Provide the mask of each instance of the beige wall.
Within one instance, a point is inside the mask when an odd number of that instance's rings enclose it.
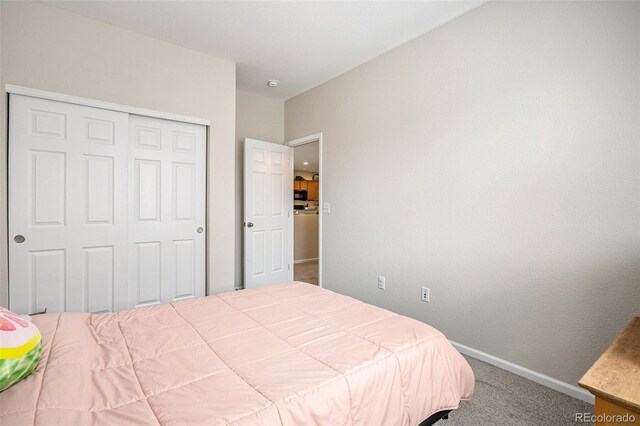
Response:
[[[304,214],[302,213],[294,215],[294,261],[313,259],[318,259],[318,240],[319,216],[315,214]]]
[[[605,2],[490,2],[333,80],[285,102],[285,135],[287,140],[323,131],[324,200],[331,203],[331,214],[324,215],[323,281],[326,287],[425,321],[442,330],[450,339],[574,385],[625,324],[640,311],[640,25],[640,3]],[[418,295],[423,284],[431,288],[431,304],[421,302]],[[376,289],[376,276],[386,275],[386,292]]]
[[[238,90],[236,98],[236,148],[235,209],[235,287],[240,288],[243,284],[243,233],[242,229],[243,217],[243,160],[244,138],[251,138],[279,144],[284,143],[284,100],[270,98]]]
[[[313,175],[317,173],[318,172],[311,172],[299,170],[294,170],[294,177],[297,176],[301,176],[306,180],[311,180],[313,179]]]
[[[234,186],[229,184],[234,178],[235,86],[235,64],[230,62],[143,36],[40,3],[30,2],[2,2],[0,75],[2,91],[0,127],[0,190],[3,195],[0,199],[0,304],[7,305],[6,141],[7,99],[4,90],[5,84],[11,84],[162,111],[211,119],[209,147],[208,208],[209,232],[208,255],[209,265],[208,292],[232,290],[234,286]]]

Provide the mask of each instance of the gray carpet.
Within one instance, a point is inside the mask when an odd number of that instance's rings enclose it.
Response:
[[[311,284],[318,285],[318,260],[313,262],[309,262],[297,264],[294,264],[294,280],[299,281],[306,282]]]
[[[593,413],[593,406],[589,404],[548,388],[516,375],[478,360],[465,356],[472,368],[476,377],[475,392],[471,400],[461,402],[460,408],[449,415],[449,419],[438,422],[436,426],[503,425],[575,425],[575,413],[580,412]],[[579,423],[583,425],[588,423]]]

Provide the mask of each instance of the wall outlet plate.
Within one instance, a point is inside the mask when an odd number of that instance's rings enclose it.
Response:
[[[422,287],[421,290],[421,300],[424,302],[429,302],[430,300],[430,289],[426,287]]]
[[[378,276],[378,288],[382,290],[385,290],[386,284],[385,279],[386,278],[382,276]]]

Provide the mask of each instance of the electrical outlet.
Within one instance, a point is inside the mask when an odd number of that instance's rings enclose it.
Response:
[[[430,289],[426,287],[422,287],[421,290],[421,300],[424,302],[429,302],[430,300]]]
[[[385,277],[383,276],[378,276],[378,288],[382,290],[385,290],[386,283],[385,282]]]

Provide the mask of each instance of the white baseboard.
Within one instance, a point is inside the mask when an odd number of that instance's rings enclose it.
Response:
[[[586,390],[521,366],[469,347],[453,341],[449,342],[461,353],[485,362],[550,388],[575,398],[594,405],[594,396]]]
[[[303,259],[297,260],[294,261],[294,264],[308,263],[316,261],[318,261],[318,260],[317,256],[316,258]]]

